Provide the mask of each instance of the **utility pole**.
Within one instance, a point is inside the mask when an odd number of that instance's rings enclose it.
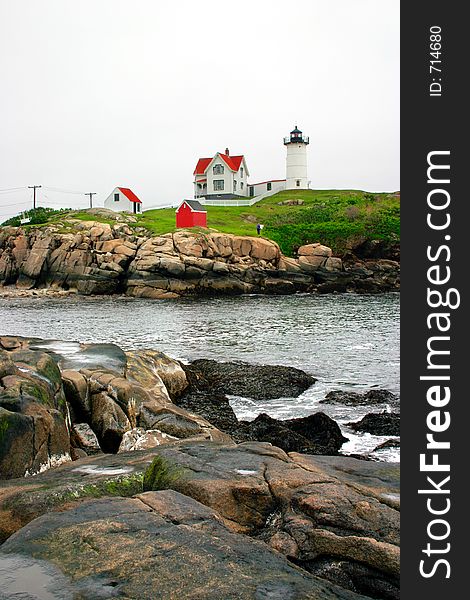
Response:
[[[89,196],[90,200],[90,208],[92,208],[93,207],[92,202],[92,196],[97,194],[95,193],[89,192],[91,193],[87,193],[84,195]]]
[[[43,187],[40,185],[35,185],[33,186],[28,186],[29,189],[33,189],[33,209],[36,209],[36,189]]]

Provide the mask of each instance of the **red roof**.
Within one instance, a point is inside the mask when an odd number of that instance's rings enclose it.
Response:
[[[142,203],[140,199],[128,188],[126,188],[118,187],[119,190],[126,196],[129,201],[136,203]]]
[[[236,156],[232,156],[220,153],[218,153],[223,160],[231,170],[237,172],[240,167],[244,157],[243,155]],[[214,157],[209,158],[199,158],[198,162],[194,171],[194,175],[203,175],[206,171],[209,165],[212,161]]]
[[[203,175],[205,172],[209,164],[213,159],[213,157],[211,158],[201,158],[199,159],[194,172],[195,175]]]
[[[243,159],[243,155],[237,156],[231,156],[224,154],[219,153],[221,157],[226,163],[229,167],[231,169],[234,171],[238,171],[240,167],[241,163]]]

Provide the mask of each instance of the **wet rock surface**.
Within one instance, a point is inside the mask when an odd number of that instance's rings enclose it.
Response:
[[[52,598],[106,598],[153,599],[157,597],[173,599],[233,599],[275,598],[286,600],[290,598],[318,600],[351,599],[361,597],[313,576],[293,566],[281,555],[271,552],[265,544],[233,532],[223,525],[219,516],[214,510],[174,491],[158,491],[141,494],[131,499],[119,498],[93,501],[61,513],[40,517],[29,525],[27,534],[20,531],[5,543],[0,554],[0,563],[11,560],[10,553],[19,553],[42,560],[51,570],[55,564],[68,575],[67,588],[74,592],[57,597],[53,592]]]
[[[400,415],[395,413],[385,413],[370,413],[364,416],[360,421],[347,424],[352,430],[370,433],[374,435],[391,436],[400,436]]]
[[[199,414],[229,435],[237,442],[252,441],[262,441],[271,443],[287,452],[294,451],[315,454],[337,454],[343,443],[348,440],[342,434],[336,422],[322,412],[304,418],[284,420],[275,419],[266,414],[260,414],[252,422],[238,420],[225,394],[247,396],[257,400],[273,399],[280,397],[297,397],[316,382],[315,378],[298,369],[287,367],[252,365],[245,363],[223,363],[211,360],[197,360],[188,365],[183,365],[188,381],[188,386],[182,395],[175,398],[175,403],[189,411]]]
[[[263,413],[250,422],[241,422],[236,430],[232,432],[232,436],[238,441],[252,440],[268,442],[288,452],[292,451],[313,454],[337,454],[343,444],[348,439],[343,436],[337,423],[332,419],[323,413],[319,412],[302,418],[283,420],[277,420]]]
[[[16,553],[20,547],[40,550],[41,556],[65,567],[81,577],[100,575],[100,570],[115,569],[108,548],[121,539],[121,550],[129,543],[126,524],[119,525],[119,517],[109,496],[142,496],[142,476],[156,456],[178,474],[167,486],[187,498],[180,501],[174,495],[170,503],[157,503],[162,516],[168,515],[179,525],[182,511],[190,505],[192,522],[201,523],[200,511],[210,510],[225,530],[257,539],[263,552],[270,548],[278,551],[306,572],[319,573],[354,592],[375,598],[398,598],[399,536],[399,467],[389,463],[366,462],[346,457],[312,456],[285,452],[266,443],[225,444],[179,441],[148,451],[89,457],[44,473],[31,480],[20,479],[0,484],[0,522],[4,538],[28,523],[27,527],[7,541],[1,550]],[[162,556],[175,558],[170,545],[160,545],[150,545],[149,553],[158,561]],[[96,520],[96,503],[87,504],[87,499],[107,495],[105,517]],[[95,557],[93,566],[85,567],[73,554],[81,547]],[[199,546],[186,545],[197,564]],[[126,585],[127,577],[121,572],[112,579]],[[75,527],[77,515],[87,515],[82,527]],[[226,549],[238,565],[231,543],[227,539]],[[139,518],[139,529],[146,535],[146,521]],[[146,558],[147,541],[136,556]],[[131,526],[129,535],[141,539]],[[49,536],[52,541],[38,543]],[[191,556],[183,556],[191,564]],[[201,504],[191,504],[190,498]],[[102,563],[96,558],[103,555]]]
[[[292,367],[269,365],[257,365],[241,362],[218,362],[214,360],[201,359],[194,361],[188,366],[183,367],[193,383],[199,389],[226,394],[247,397],[257,400],[275,399],[281,397],[292,398],[298,396],[315,383],[316,379],[303,371]]]

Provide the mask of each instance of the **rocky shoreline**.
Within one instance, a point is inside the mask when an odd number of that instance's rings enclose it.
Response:
[[[328,293],[333,292],[376,293],[399,290],[399,263],[385,258],[359,258],[351,252],[341,257],[334,257],[330,248],[319,243],[299,247],[297,258],[289,258],[281,254],[278,244],[261,237],[236,236],[212,231],[202,232],[184,230],[153,237],[143,228],[131,229],[127,223],[110,224],[75,220],[58,225],[29,229],[6,227],[0,228],[0,295],[15,297],[27,295],[76,293],[86,295],[124,294],[140,298],[170,299],[190,295],[287,294],[302,292]]]
[[[395,464],[366,461],[339,455],[344,438],[336,422],[321,412],[302,418],[279,421],[263,414],[251,422],[238,421],[225,394],[239,394],[261,399],[297,396],[316,382],[314,378],[295,368],[198,360],[186,366],[154,350],[127,352],[112,344],[84,344],[18,337],[1,337],[0,346],[0,500],[0,567],[21,576],[22,569],[43,569],[50,591],[59,588],[68,592],[52,598],[186,598],[374,598],[399,599],[399,470]],[[388,435],[396,435],[399,414],[375,413],[356,424],[358,428],[379,427]],[[393,404],[396,399],[384,390],[376,390],[366,398],[369,404]],[[343,397],[337,392],[335,401],[362,403],[362,395]]]

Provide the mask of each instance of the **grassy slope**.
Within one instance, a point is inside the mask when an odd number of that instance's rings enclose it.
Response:
[[[250,207],[207,207],[209,227],[222,232],[240,235],[256,235],[256,223],[264,223],[263,236],[278,242],[285,254],[292,255],[299,245],[320,241],[330,246],[337,252],[341,252],[352,242],[367,239],[381,239],[392,242],[397,241],[399,237],[399,198],[393,194],[369,194],[361,191],[347,190],[292,190],[278,193],[261,201]],[[139,224],[143,225],[155,234],[159,234],[175,230],[175,218],[174,209],[158,209],[144,212],[139,219]],[[279,201],[292,200],[303,200],[303,205],[279,205]]]
[[[288,255],[293,255],[299,246],[307,243],[320,242],[332,247],[337,254],[343,252],[349,245],[369,239],[378,239],[393,243],[399,240],[399,197],[395,194],[372,194],[355,190],[292,190],[278,193],[259,202],[250,207],[207,207],[208,217],[208,226],[221,232],[239,235],[256,235],[256,223],[264,224],[263,236],[279,243],[283,252]],[[155,235],[175,231],[175,209],[156,209],[143,212],[135,226],[144,226]],[[52,211],[47,217],[48,222],[60,222],[69,217],[82,220],[94,220],[112,224],[114,222],[102,217],[90,214],[85,211],[58,212]],[[278,205],[285,200],[303,200],[303,205]]]

